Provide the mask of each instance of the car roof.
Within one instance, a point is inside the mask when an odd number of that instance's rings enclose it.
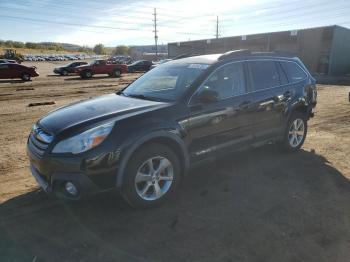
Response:
[[[188,57],[174,60],[168,62],[167,64],[197,64],[195,63],[202,64],[213,64],[217,62],[218,62],[218,58],[222,55],[220,54],[213,54],[211,55],[205,55]]]
[[[248,50],[237,50],[229,52],[222,54],[216,54],[206,55],[192,56],[184,58],[174,60],[167,63],[168,64],[192,64],[196,63],[201,64],[209,64],[211,65],[219,62],[228,61],[241,60],[262,59],[270,59],[287,60],[299,62],[299,59],[291,53],[283,52],[252,52]]]

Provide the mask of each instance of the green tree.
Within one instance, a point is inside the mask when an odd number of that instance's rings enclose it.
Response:
[[[118,46],[117,46],[114,51],[114,54],[117,55],[128,55],[130,50],[128,46],[122,45]]]
[[[5,41],[5,46],[9,48],[12,48],[13,46],[13,41],[9,40]]]
[[[79,47],[78,51],[80,52],[91,53],[92,51],[92,49],[87,46],[83,46]]]
[[[37,44],[29,42],[26,42],[25,45],[26,48],[31,49],[35,49],[37,46]]]
[[[93,52],[99,55],[104,54],[105,54],[106,50],[105,52],[105,48],[103,44],[98,44],[93,48]]]
[[[25,46],[23,42],[15,41],[14,41],[12,45],[13,45],[14,48],[23,48]]]

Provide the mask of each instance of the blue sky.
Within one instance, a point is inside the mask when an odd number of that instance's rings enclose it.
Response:
[[[189,40],[213,38],[215,36],[216,16],[219,16],[219,32],[221,37],[256,33],[298,29],[337,24],[350,28],[350,0],[344,0],[243,0],[199,0],[174,0],[170,1],[124,0],[0,0],[0,40],[14,40],[28,42],[38,42],[45,41],[62,42],[93,46],[94,44],[101,43],[107,46],[114,46],[122,44],[137,45],[154,44],[153,8],[157,8],[158,18],[159,43],[165,43]]]

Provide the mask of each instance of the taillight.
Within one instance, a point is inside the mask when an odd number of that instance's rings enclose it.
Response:
[[[317,93],[316,86],[313,86],[312,91],[312,102],[316,102],[317,100]]]

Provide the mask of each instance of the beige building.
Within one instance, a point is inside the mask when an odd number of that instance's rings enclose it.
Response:
[[[248,49],[252,51],[283,51],[292,53],[298,56],[305,64],[311,72],[335,76],[350,74],[350,29],[338,26],[323,27],[299,30],[288,31],[269,33],[211,39],[173,43],[168,43],[168,49],[169,59],[182,54],[206,54],[223,53],[231,50],[242,49]]]

